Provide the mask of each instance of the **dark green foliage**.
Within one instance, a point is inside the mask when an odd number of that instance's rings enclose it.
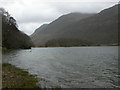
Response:
[[[32,48],[30,47],[34,45],[33,44],[30,38],[28,37],[30,36],[28,36],[22,32],[18,30],[17,26],[16,21],[14,18],[9,16],[8,18],[8,14],[6,17],[3,13],[2,18],[2,47],[4,47],[8,49],[27,49]]]
[[[48,41],[45,46],[48,47],[65,47],[78,46],[89,46],[93,44],[89,42],[89,43],[86,41],[82,41],[78,39],[72,39],[68,38],[70,39],[58,38],[60,39],[56,39]]]

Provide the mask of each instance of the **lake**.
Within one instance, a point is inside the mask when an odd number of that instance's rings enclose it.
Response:
[[[41,83],[42,87],[44,87],[48,88],[53,87],[72,88],[114,88],[119,86],[118,83],[118,77],[120,77],[118,74],[118,47],[116,46],[112,46],[106,47],[108,46],[104,47],[69,47],[63,48],[65,47],[57,48],[34,48],[26,50],[14,50],[8,53],[4,54],[3,55],[3,62],[6,63],[10,63],[15,66],[28,71],[31,74],[35,75],[39,78],[42,78],[39,83]]]

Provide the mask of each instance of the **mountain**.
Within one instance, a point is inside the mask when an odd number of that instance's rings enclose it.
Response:
[[[33,44],[29,36],[28,36],[24,33],[19,30],[18,31],[18,27],[15,19],[8,14],[10,13],[6,12],[3,8],[0,8],[0,16],[2,16],[2,47],[4,47],[8,49],[25,49],[32,48],[30,47],[34,45]]]
[[[31,37],[34,36],[35,36],[39,33],[40,33],[41,30],[45,28],[48,24],[44,24],[37,29],[35,31],[31,36]]]
[[[51,23],[49,24],[44,24],[39,28],[35,30],[35,31],[31,36],[31,37],[33,41],[36,46],[45,46],[46,43],[50,40],[57,38],[57,35],[64,32],[63,29],[66,27],[68,27],[74,23],[78,21],[91,16],[95,14],[89,14],[75,13],[69,13],[71,14],[64,15],[60,17]]]
[[[73,46],[90,45],[106,45],[118,43],[118,9],[118,5],[116,5],[107,9],[103,10],[100,12],[96,14],[86,14],[76,13],[72,13],[65,15],[62,16],[57,19],[51,23],[46,25],[44,25],[37,29],[31,36],[32,40],[36,46]]]

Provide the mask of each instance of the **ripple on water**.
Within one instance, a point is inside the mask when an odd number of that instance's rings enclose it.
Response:
[[[118,79],[120,76],[120,74],[118,74],[118,52],[117,47],[76,47],[72,48],[32,48],[32,50],[19,50],[8,53],[10,54],[3,55],[5,61],[13,64],[20,68],[28,70],[31,74],[34,74],[38,76],[36,77],[43,78],[41,79],[39,84],[42,84],[43,87],[65,87],[69,88],[73,87],[74,88],[78,87],[79,88],[107,88],[119,87]]]

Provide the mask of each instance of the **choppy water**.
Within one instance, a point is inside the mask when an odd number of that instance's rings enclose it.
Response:
[[[120,78],[120,77],[118,74],[118,47],[72,47],[68,48],[33,48],[30,50],[15,50],[10,52],[3,55],[3,62],[7,62],[12,64],[18,67],[26,70],[30,72],[29,73],[36,75],[40,78],[44,78],[39,82],[42,84],[42,87],[54,87],[56,86],[66,88],[105,88],[110,87],[108,88],[114,87],[118,87],[118,78]]]

